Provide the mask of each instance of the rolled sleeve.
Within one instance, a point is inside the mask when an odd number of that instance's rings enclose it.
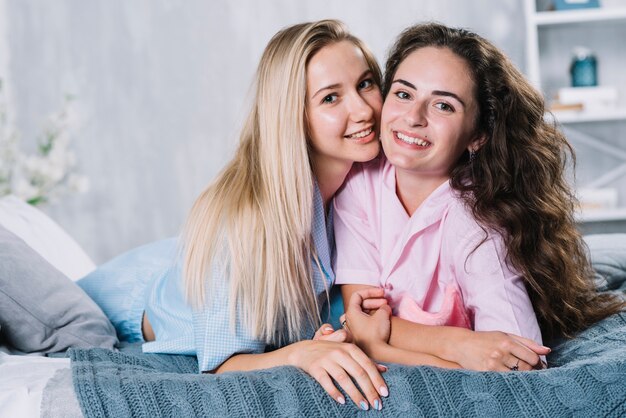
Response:
[[[473,239],[466,240],[460,254],[456,257],[457,263],[456,269],[459,282],[467,308],[473,312],[474,329],[478,331],[500,331],[515,334],[542,343],[540,329],[529,297],[522,276],[509,266],[505,258],[505,246],[500,236],[492,233],[485,241],[481,243],[484,234],[475,234]]]
[[[232,356],[236,354],[249,353],[263,353],[266,345],[261,341],[254,339],[240,322],[238,314],[235,327],[231,327],[230,319],[228,282],[223,270],[218,267],[212,267],[213,278],[212,285],[207,293],[206,300],[203,309],[193,313],[193,331],[194,343],[200,371],[213,371]]]

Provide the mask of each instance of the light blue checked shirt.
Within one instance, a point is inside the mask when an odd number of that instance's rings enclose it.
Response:
[[[213,282],[211,300],[202,311],[192,311],[184,299],[184,295],[180,265],[178,263],[152,282],[148,290],[146,312],[156,336],[156,341],[143,344],[143,351],[147,353],[161,353],[197,355],[200,372],[213,370],[234,354],[247,353],[263,353],[266,348],[264,342],[254,339],[238,320],[234,330],[230,328],[228,284],[222,268],[214,267],[211,274]],[[323,202],[318,188],[316,187],[314,198],[313,239],[316,252],[323,270],[321,273],[313,260],[313,282],[321,307],[325,299],[325,289],[330,289],[334,281],[331,261],[334,245],[332,218],[332,210],[325,221]],[[311,325],[303,324],[302,338],[311,338],[314,331]]]

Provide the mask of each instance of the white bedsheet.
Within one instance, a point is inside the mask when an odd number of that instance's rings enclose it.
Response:
[[[39,355],[21,355],[4,347],[0,347],[0,417],[28,417],[39,418],[43,391],[48,381],[57,370],[64,368],[70,369],[70,358],[50,358]]]

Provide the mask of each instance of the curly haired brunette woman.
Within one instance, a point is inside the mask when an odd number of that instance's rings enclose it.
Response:
[[[581,236],[574,222],[575,197],[563,174],[572,150],[562,133],[544,118],[544,100],[500,50],[475,33],[431,23],[409,27],[399,36],[386,63],[381,139],[386,158],[355,165],[335,200],[335,227],[337,246],[336,275],[346,302],[354,292],[369,286],[381,287],[393,310],[388,344],[370,330],[386,315],[367,316],[356,304],[346,304],[348,326],[358,344],[376,360],[415,363],[414,352],[429,353],[472,369],[525,370],[538,365],[536,354],[547,354],[529,340],[517,339],[519,347],[512,347],[510,338],[488,358],[472,355],[462,342],[501,337],[503,331],[538,341],[571,336],[595,322],[624,308],[624,302],[612,296],[595,292],[590,265]],[[382,290],[358,294],[357,299],[383,296]],[[455,325],[447,328],[422,325]]]

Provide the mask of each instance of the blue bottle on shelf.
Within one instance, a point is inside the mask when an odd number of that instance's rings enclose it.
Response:
[[[589,49],[582,47],[577,47],[574,51],[574,56],[570,67],[571,81],[572,87],[585,87],[596,86],[598,85],[597,76],[597,62],[595,57]]]

